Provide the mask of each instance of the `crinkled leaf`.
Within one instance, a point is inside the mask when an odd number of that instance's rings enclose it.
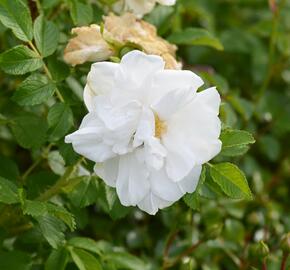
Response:
[[[7,27],[11,29],[16,37],[24,41],[31,41],[33,37],[32,20],[30,14],[29,8],[27,6],[24,1],[18,0],[0,0],[0,21]]]
[[[62,221],[55,217],[50,215],[42,215],[44,216],[40,216],[36,217],[37,223],[38,221],[39,227],[41,232],[44,237],[53,248],[56,248],[60,246],[64,243],[65,238],[64,234],[65,228],[65,226]]]
[[[0,68],[5,72],[9,74],[16,75],[22,75],[36,70],[40,68],[43,64],[42,60],[35,52],[31,50],[27,47],[23,45],[19,45],[2,53],[0,56]]]
[[[54,83],[50,82],[47,81],[46,77],[38,74],[33,74],[30,76],[20,84],[12,98],[15,101],[20,105],[36,105],[40,104],[44,102],[54,94],[56,87]]]
[[[44,15],[41,15],[35,20],[34,25],[34,37],[36,45],[39,51],[43,57],[46,57],[54,53],[57,48],[59,37],[59,31],[57,27],[53,22],[47,20],[42,16]]]

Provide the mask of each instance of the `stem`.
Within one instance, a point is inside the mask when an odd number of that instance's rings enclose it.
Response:
[[[262,270],[267,270],[266,258],[264,258],[262,262]]]
[[[286,270],[287,260],[289,256],[289,253],[285,253],[284,252],[283,257],[281,264],[281,268],[279,269],[283,270]]]
[[[46,64],[42,58],[43,61],[43,65],[44,71],[47,76],[50,80],[53,80],[52,76]],[[32,50],[41,58],[43,57],[41,55],[37,49],[31,41],[28,41],[28,43]],[[58,88],[56,88],[56,94],[59,100],[64,103],[65,102],[63,97],[60,92]]]
[[[50,150],[53,144],[52,143],[50,144],[45,148],[41,154],[34,162],[25,172],[22,176],[21,179],[24,183],[26,179],[35,168],[37,167],[44,157],[46,157],[46,156]]]
[[[52,187],[47,190],[37,198],[37,200],[42,201],[46,201],[61,192],[62,188],[67,185],[68,182],[71,177],[75,172],[78,166],[83,160],[83,158],[80,158],[76,164],[72,166],[68,167],[64,174]]]
[[[175,265],[186,256],[191,254],[194,250],[200,246],[203,242],[204,241],[200,240],[199,241],[187,249],[179,255],[176,258],[176,259],[171,262],[166,260],[164,261],[163,266],[163,270],[170,268],[168,267],[173,267]]]
[[[259,91],[257,98],[257,102],[262,98],[266,91],[271,81],[273,74],[273,69],[275,49],[278,33],[278,26],[280,18],[280,12],[283,7],[285,3],[285,0],[282,0],[281,4],[277,7],[273,13],[272,28],[272,29],[269,46],[269,51],[268,56],[269,60],[267,73],[262,85]]]

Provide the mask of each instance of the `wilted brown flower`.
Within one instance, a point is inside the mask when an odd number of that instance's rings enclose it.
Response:
[[[162,38],[158,36],[156,27],[144,21],[139,19],[134,15],[130,13],[127,13],[121,16],[118,16],[111,13],[108,16],[104,17],[104,30],[102,34],[99,25],[92,25],[88,27],[80,27],[72,29],[72,33],[78,35],[69,41],[64,53],[64,58],[66,62],[74,66],[75,65],[84,63],[88,61],[96,62],[106,60],[118,52],[121,48],[126,46],[136,48],[141,50],[148,54],[159,55],[164,59],[167,69],[180,69],[181,65],[176,61],[176,57],[175,55],[177,48],[176,46],[171,44]]]
[[[117,16],[113,14],[110,14],[104,18],[104,28],[107,30],[106,35],[109,40],[114,41],[120,44],[132,44],[142,49],[145,53],[150,54],[158,55],[162,57],[166,63],[166,68],[171,69],[180,69],[180,64],[176,60],[175,55],[177,47],[158,36],[157,31],[155,27],[149,23],[139,19],[134,15],[130,13],[127,13],[121,16]]]
[[[80,64],[82,64],[89,61],[93,62],[106,60],[113,55],[113,51],[110,47],[108,43],[103,39],[99,26],[94,24],[88,27],[78,27],[72,29],[72,34],[77,35],[71,39],[65,49],[64,54],[64,60],[68,63],[74,66]]]

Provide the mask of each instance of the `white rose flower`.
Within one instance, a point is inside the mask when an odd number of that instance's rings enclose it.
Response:
[[[163,60],[160,56],[147,55],[139,51],[132,51],[123,57],[120,64],[105,62],[96,63],[92,66],[84,92],[84,100],[89,112],[85,117],[79,129],[66,137],[66,142],[72,144],[75,151],[91,160],[96,162],[95,173],[103,179],[109,186],[116,187],[117,193],[122,204],[126,206],[136,206],[150,214],[155,214],[158,210],[168,206],[178,200],[186,193],[192,193],[196,189],[201,171],[202,165],[218,154],[222,148],[219,138],[221,126],[218,116],[220,101],[220,97],[215,87],[196,93],[197,89],[203,84],[203,80],[191,71],[165,70]]]
[[[168,6],[174,5],[176,2],[176,0],[119,0],[114,6],[114,10],[117,12],[128,11],[133,12],[137,17],[141,18],[146,14],[150,13],[153,9],[157,3]]]

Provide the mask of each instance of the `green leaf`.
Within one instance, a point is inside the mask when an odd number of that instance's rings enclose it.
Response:
[[[255,139],[254,138],[249,132],[245,131],[237,130],[232,130],[228,129],[224,131],[223,131],[220,137],[220,139],[222,142],[222,150],[220,154],[227,156],[237,156],[245,153],[248,149],[248,145],[251,144],[255,143]]]
[[[0,177],[0,202],[7,204],[11,204],[18,203],[19,201],[18,195],[17,186],[10,181],[4,178]]]
[[[70,14],[73,21],[75,25],[86,25],[92,22],[93,18],[93,10],[91,6],[81,2],[78,0],[70,0]]]
[[[81,208],[83,208],[93,204],[93,203],[97,202],[98,198],[98,191],[99,193],[98,186],[97,177],[86,176],[82,176],[84,177],[81,177],[79,182],[68,195],[69,198],[74,206]]]
[[[183,198],[184,202],[193,210],[199,210],[200,208],[199,196],[199,191],[205,180],[206,172],[206,167],[203,167],[202,170],[200,178],[197,186],[195,191],[194,192],[190,194],[186,194]]]
[[[230,163],[219,163],[221,164],[210,165],[210,174],[214,182],[218,184],[225,194],[232,198],[237,199],[252,199],[252,194],[245,176],[241,170],[235,165]]]
[[[178,45],[194,45],[207,46],[212,47],[218,50],[223,50],[223,46],[220,41],[211,34],[211,33],[204,29],[198,28],[188,28],[184,30],[179,32],[174,33],[167,39],[171,42]]]
[[[81,249],[75,248],[71,248],[70,251],[71,255],[73,260],[77,266],[79,270],[102,270],[102,268],[98,260],[91,254]]]
[[[101,245],[100,245],[95,241],[89,238],[81,237],[74,237],[68,241],[68,244],[72,246],[77,248],[84,249],[91,252],[101,256],[103,251],[103,249]]]
[[[0,251],[0,269],[3,270],[28,270],[32,269],[32,257],[25,253],[20,251],[15,250],[13,251],[6,252],[4,251]]]
[[[52,22],[45,19],[43,15],[41,15],[35,20],[34,25],[34,37],[36,45],[39,51],[43,57],[46,57],[53,54],[57,48],[59,37],[59,31],[56,25]]]
[[[24,1],[18,0],[0,0],[0,20],[6,27],[11,29],[16,37],[24,41],[31,41],[33,37],[32,20],[30,14],[29,8],[27,6]]]
[[[12,160],[0,154],[0,161],[1,159],[0,166],[0,176],[7,179],[12,180],[14,180],[18,178],[19,176],[19,170],[17,164]]]
[[[133,270],[142,270],[146,269],[146,265],[143,261],[136,257],[128,253],[124,252],[110,252],[112,253],[107,253],[105,254],[105,258],[116,265],[116,267],[121,268]]]
[[[12,132],[20,146],[27,149],[32,148],[38,148],[42,145],[43,145],[46,139],[47,124],[46,123],[43,119],[32,114],[26,114],[26,115],[15,117],[12,122],[11,125]]]
[[[27,47],[23,45],[20,45],[4,52],[0,55],[0,68],[5,72],[9,74],[16,75],[22,75],[36,70],[40,68],[43,64],[42,59],[35,52],[31,50]]]
[[[67,104],[61,103],[57,103],[51,107],[48,114],[47,121],[48,119],[49,131],[49,140],[54,141],[58,140],[67,134],[67,133],[72,126],[73,124],[73,114],[71,109]]]
[[[56,59],[56,57],[52,56],[48,58],[47,57],[48,67],[54,81],[58,82],[62,81],[68,77],[70,73],[70,70],[67,64],[63,62]]]
[[[45,264],[45,270],[65,270],[66,266],[68,262],[69,256],[68,251],[64,248],[58,248],[60,249],[53,250],[49,256]]]
[[[40,230],[44,237],[53,248],[56,248],[64,244],[65,238],[64,233],[63,233],[65,230],[65,226],[62,221],[55,217],[50,215],[44,215],[42,216],[36,217],[36,219],[39,225]]]
[[[46,77],[38,74],[32,74],[32,75],[27,78],[27,79],[23,81],[17,89],[12,99],[20,105],[24,106],[26,105],[31,105],[29,106],[41,104],[49,99],[54,93],[56,89],[56,88],[55,84],[47,81]]]
[[[64,208],[60,206],[50,203],[36,201],[26,200],[24,204],[23,210],[23,214],[30,215],[35,218],[48,215],[55,217],[59,219],[63,222],[72,230],[74,230],[76,225],[75,222],[73,215]]]
[[[112,219],[116,220],[124,217],[131,211],[131,207],[124,207],[120,202],[115,189],[108,186],[103,183],[100,183],[99,202],[98,202],[101,206],[105,212],[106,212],[110,215]]]

